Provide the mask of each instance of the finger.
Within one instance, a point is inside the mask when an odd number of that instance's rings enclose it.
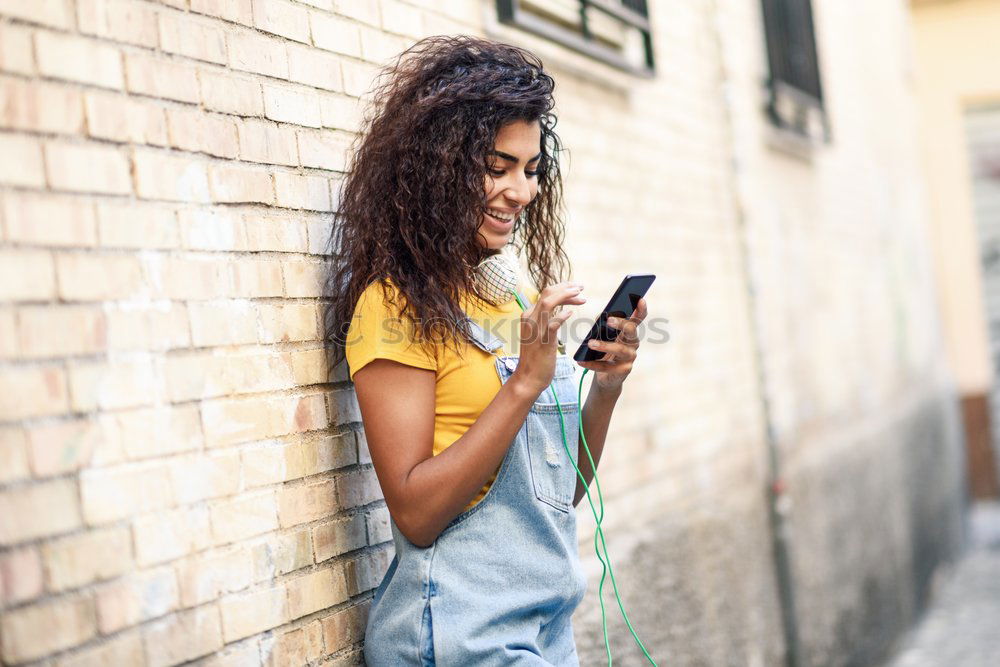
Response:
[[[599,351],[615,355],[616,358],[623,360],[632,360],[636,358],[637,354],[634,345],[621,342],[592,340],[589,344],[589,348]]]

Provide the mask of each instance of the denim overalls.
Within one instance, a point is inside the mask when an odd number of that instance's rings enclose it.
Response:
[[[579,665],[570,618],[586,592],[586,578],[579,561],[575,510],[572,504],[577,477],[564,448],[560,419],[551,391],[554,387],[564,414],[567,442],[574,461],[578,451],[578,408],[575,363],[567,354],[559,354],[552,386],[541,393],[514,439],[487,494],[477,505],[457,516],[429,547],[421,548],[409,542],[390,518],[396,553],[373,599],[367,624],[364,654],[370,667],[429,665],[464,667],[495,665]],[[489,354],[503,345],[501,340],[468,319],[473,342]],[[493,359],[502,382],[507,382],[518,363],[517,354]]]

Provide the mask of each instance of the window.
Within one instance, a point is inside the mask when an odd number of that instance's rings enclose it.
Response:
[[[774,125],[812,139],[830,140],[829,124],[823,101],[810,0],[762,0],[763,15],[770,73],[767,83],[769,94],[767,112]]]
[[[653,76],[654,66],[650,27],[646,0],[497,0],[498,19],[503,23],[515,26],[546,38],[618,68],[642,76]]]

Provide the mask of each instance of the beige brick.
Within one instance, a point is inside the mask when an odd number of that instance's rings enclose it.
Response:
[[[38,69],[41,74],[51,77],[116,89],[120,89],[125,85],[120,51],[112,46],[93,39],[41,31],[35,34],[34,43]]]
[[[234,546],[200,553],[178,561],[176,567],[182,607],[189,607],[213,601],[225,594],[241,591],[249,587],[252,581],[251,561],[244,546]]]
[[[312,551],[308,529],[303,529],[287,533],[268,535],[252,547],[254,582],[269,581],[277,577],[312,565]]]
[[[221,207],[201,208],[181,209],[178,213],[178,221],[183,247],[194,250],[222,250],[237,251],[246,249],[246,240],[241,217],[237,211]]]
[[[106,635],[151,619],[160,617],[178,608],[178,590],[176,577],[173,568],[166,566],[138,573],[99,588],[96,593],[96,603],[99,632]]]
[[[370,609],[370,602],[366,601],[334,613],[320,620],[323,629],[324,643],[327,651],[331,653],[338,651],[363,639]]]
[[[327,369],[328,361],[326,351],[321,348],[308,350],[296,350],[292,352],[292,362],[294,383],[298,386],[303,386],[326,383],[331,380]]]
[[[361,57],[361,46],[359,29],[357,25],[340,17],[333,16],[318,12],[310,12],[310,19],[313,42],[317,47],[340,54],[356,57]]]
[[[307,474],[315,474],[338,469],[358,463],[357,450],[354,433],[347,432],[342,434],[320,434],[314,439],[303,444],[303,455],[305,462]]]
[[[276,198],[276,204],[281,208],[326,211],[331,211],[331,204],[329,192],[329,180],[323,177],[315,176],[307,176],[291,173],[280,172],[274,174]]]
[[[335,92],[343,91],[343,84],[339,58],[319,50],[302,46],[288,45],[289,79],[293,81]]]
[[[342,61],[342,73],[344,81],[344,89],[347,94],[356,97],[361,97],[369,93],[373,86],[375,77],[378,73],[378,69],[374,64],[348,61]]]
[[[190,5],[193,12],[205,14],[245,25],[252,25],[252,17],[251,0],[191,0]]]
[[[37,549],[32,546],[18,549],[13,549],[0,553],[0,602],[4,607],[34,599],[38,597],[43,593],[44,585],[42,561]]]
[[[233,159],[238,155],[238,140],[234,122],[226,116],[205,113],[197,110],[183,109],[169,109],[167,114],[170,142],[172,146],[183,150],[206,153],[214,156]]]
[[[141,640],[137,632],[119,635],[95,646],[59,659],[56,663],[56,667],[103,667],[123,665],[144,665],[145,657]]]
[[[143,628],[143,633],[149,667],[164,667],[181,663],[209,654],[222,648],[223,644],[220,613],[218,608],[214,604],[187,611],[183,611]]]
[[[0,0],[0,15],[21,19],[28,22],[59,28],[67,29],[73,27],[73,17],[71,3],[67,0],[34,0],[27,2],[20,0]]]
[[[7,368],[0,375],[0,421],[18,420],[33,417],[62,414],[68,410],[68,392],[65,374],[62,366],[17,366]]]
[[[288,609],[290,618],[295,619],[335,605],[347,600],[346,584],[340,564],[333,565],[286,581],[288,596]]]
[[[335,414],[338,423],[361,422],[361,414],[357,399],[356,392],[352,389],[342,389],[331,392],[329,397],[330,403],[331,413]]]
[[[319,332],[317,310],[315,304],[307,303],[275,304],[259,304],[258,310],[260,337],[260,342],[266,344],[270,343],[315,340],[319,339]]]
[[[372,468],[363,468],[345,474],[337,478],[337,489],[338,495],[337,502],[344,508],[366,505],[382,499],[382,494],[376,474]]]
[[[379,4],[378,0],[334,0],[334,6],[337,13],[341,14],[376,27],[380,25],[380,19]]]
[[[283,295],[281,264],[275,261],[264,259],[241,259],[233,260],[233,273],[232,296],[238,297],[259,298],[279,296]]]
[[[77,0],[77,22],[81,33],[153,48],[158,46],[157,16],[155,10],[143,3],[137,3],[126,0]]]
[[[45,187],[45,175],[43,165],[41,143],[36,139],[31,137],[0,133],[0,155],[5,156],[0,162],[0,183],[16,186],[37,187]]]
[[[99,252],[93,253],[79,253],[66,251],[56,254],[56,267],[60,297],[67,300],[91,301],[95,300],[124,299],[140,295],[145,291],[143,273],[138,259],[134,256]]]
[[[301,3],[315,8],[322,9],[328,11],[332,11],[333,7],[333,0],[300,0]]]
[[[169,206],[147,205],[136,203],[121,204],[101,202],[96,205],[96,213],[99,239],[102,246],[111,248],[162,249],[178,247],[180,238],[175,209]]]
[[[317,131],[301,130],[297,132],[300,160],[303,166],[342,172],[346,169],[351,141],[351,137],[345,133],[327,130]]]
[[[72,419],[74,420],[38,424],[30,427],[27,432],[31,470],[36,477],[48,477],[76,471],[91,463],[103,440],[107,435],[101,422],[88,419]]]
[[[403,3],[398,0],[380,0],[381,8],[380,16],[382,28],[389,32],[419,40],[425,35],[423,27],[423,13],[417,8]]]
[[[148,313],[148,319],[150,332],[148,348],[156,350],[190,347],[190,334],[186,306],[168,302],[152,309]],[[114,339],[109,336],[109,341]]]
[[[9,664],[24,662],[44,657],[61,650],[84,643],[96,635],[96,626],[94,614],[94,601],[90,598],[81,596],[52,600],[6,612],[0,619],[0,627],[4,641],[0,654],[5,662]]]
[[[230,288],[230,258],[222,259],[211,257],[185,258],[176,257],[152,258],[147,261],[147,269],[159,291],[159,295],[167,298],[180,300],[217,298],[228,295]]]
[[[260,84],[256,81],[239,77],[229,71],[219,72],[203,69],[199,75],[202,105],[209,110],[233,114],[241,116],[263,116],[263,100]]]
[[[339,518],[327,523],[312,528],[312,537],[315,561],[319,563],[347,552],[362,548],[367,544],[366,522],[364,514],[357,514],[350,517]]]
[[[6,306],[8,307],[0,307],[0,360],[20,358],[21,355],[18,342],[17,329],[17,324],[14,307]],[[2,479],[2,473],[0,473],[0,479]]]
[[[0,71],[29,75],[33,74],[35,70],[31,37],[31,31],[25,27],[7,24],[0,24]]]
[[[171,484],[175,501],[183,505],[210,499],[229,496],[236,493],[240,485],[240,454],[235,451],[223,451],[216,453],[198,453],[183,457],[172,457],[169,462]]]
[[[168,142],[166,118],[164,109],[152,105],[147,101],[134,99],[121,94],[102,92],[86,92],[85,103],[88,133],[92,137],[114,141],[165,146]]]
[[[0,250],[0,300],[20,301],[25,300],[39,300],[51,298],[55,295],[56,289],[55,272],[51,254],[43,251],[21,250]]]
[[[167,466],[161,463],[143,463],[108,469],[85,469],[80,474],[81,494],[84,518],[89,525],[99,525],[146,512],[162,510],[171,506],[173,502]]]
[[[375,545],[392,540],[392,534],[390,524],[390,515],[387,507],[380,507],[372,511],[369,511],[366,516],[368,539],[369,544]]]
[[[377,28],[363,26],[359,29],[361,33],[362,57],[366,60],[382,65],[388,64],[409,45],[409,40],[393,35],[388,34]]]
[[[281,625],[289,620],[287,606],[286,592],[283,583],[248,593],[234,595],[223,598],[220,604],[221,609],[224,640],[228,643]]]
[[[313,521],[330,516],[338,510],[336,498],[337,494],[336,486],[333,480],[323,480],[314,483],[280,488],[278,495],[278,514],[281,527],[283,528]]]
[[[285,37],[299,42],[310,43],[310,34],[308,14],[305,8],[290,3],[285,0],[252,0],[254,26],[260,30]]]
[[[246,239],[246,248],[251,251],[266,251],[304,253],[308,248],[308,242],[305,225],[298,217],[288,217],[284,215],[274,215],[269,212],[251,212],[243,215],[243,222]]]
[[[227,60],[225,37],[223,30],[216,26],[204,21],[194,20],[184,15],[172,13],[161,13],[159,17],[159,31],[161,47],[163,51],[213,63],[225,64]]]
[[[28,462],[28,448],[26,432],[19,426],[0,427],[0,484],[5,484],[27,478],[30,474]]]
[[[136,193],[140,198],[160,200],[197,202],[206,203],[210,198],[206,163],[198,158],[170,155],[162,152],[150,150],[136,150],[134,157],[134,168],[136,183]]]
[[[132,527],[135,547],[135,558],[138,565],[144,567],[174,560],[209,547],[211,543],[211,532],[207,507],[186,508],[142,516],[135,520]]]
[[[125,58],[125,69],[127,85],[129,92],[184,102],[199,103],[200,95],[196,70],[193,66],[137,53],[126,53]]]
[[[115,421],[123,442],[125,455],[131,460],[159,457],[190,451],[199,448],[202,443],[200,417],[197,407],[193,405],[185,406],[168,406],[119,412],[111,416]]]
[[[59,479],[0,491],[0,546],[7,546],[36,538],[56,535],[67,532],[81,525],[79,502],[77,498],[77,486],[75,480]]]
[[[283,126],[267,121],[256,119],[247,119],[238,123],[240,151],[240,156],[243,160],[261,163],[295,166],[299,165],[295,131],[289,127]]]
[[[54,189],[80,192],[114,194],[127,194],[131,192],[132,186],[128,160],[124,152],[117,148],[96,144],[70,144],[51,142],[45,144],[46,169],[49,185]]]
[[[45,565],[47,589],[51,592],[59,592],[79,587],[97,581],[107,580],[122,574],[132,567],[132,549],[130,533],[127,527],[116,527],[81,533],[43,544],[41,550]]]
[[[308,219],[306,222],[309,246],[307,252],[311,254],[322,255],[327,255],[332,240],[331,236],[334,228],[332,216],[323,215]],[[336,183],[331,181],[331,190],[335,189]]]
[[[241,541],[250,537],[275,530],[278,526],[275,494],[272,490],[258,493],[253,493],[215,503],[210,508],[213,543],[219,545]]]
[[[76,411],[88,411],[98,408],[108,410],[150,405],[156,398],[156,377],[150,357],[146,354],[134,358],[120,359],[110,362],[101,361],[70,363],[69,380],[72,405]]]
[[[352,133],[357,133],[360,129],[362,120],[361,101],[357,98],[343,95],[323,94],[320,98],[322,122],[323,127],[329,128],[342,129]]]
[[[322,626],[319,621],[315,621],[301,628],[284,633],[275,638],[272,649],[264,664],[269,666],[290,665],[303,665],[308,664],[326,655],[323,644]]]
[[[0,77],[0,128],[60,134],[79,134],[83,128],[83,108],[82,97],[79,91],[62,86],[39,81],[30,82],[12,77]]]
[[[288,66],[287,55],[282,41],[252,32],[242,30],[229,33],[227,40],[229,66],[233,69],[255,73],[282,79],[288,79]]]
[[[43,358],[98,353],[106,348],[106,331],[103,313],[97,307],[87,306],[72,306],[48,305],[24,307],[20,310],[18,332],[22,353],[25,358]]]
[[[271,175],[264,170],[225,165],[211,167],[209,171],[209,182],[213,201],[217,203],[253,203],[274,204],[274,185]]]
[[[282,262],[282,271],[285,284],[286,296],[293,298],[309,298],[320,297],[323,293],[324,267],[322,263],[297,259]]]
[[[189,316],[191,324],[192,341],[195,346],[235,345],[257,343],[256,313],[252,304],[244,300],[235,300],[231,301],[214,301],[189,304]]]
[[[327,427],[326,407],[321,393],[299,396],[284,396],[269,398],[250,398],[209,401],[202,405],[202,422],[207,444],[214,447],[320,429]]]
[[[299,90],[289,87],[264,84],[263,89],[265,116],[272,120],[313,127],[321,127],[321,115],[318,96],[312,92]]]
[[[391,557],[387,550],[381,550],[361,554],[355,558],[346,561],[345,576],[347,580],[348,592],[351,597],[375,589],[381,581],[388,567]]]
[[[34,245],[72,246],[78,247],[95,245],[97,238],[93,203],[84,199],[47,194],[43,196],[27,193],[7,192],[1,202],[8,240],[13,242]]]
[[[202,667],[241,667],[259,664],[261,660],[260,643],[258,637],[252,637],[239,642],[229,644],[222,650],[207,658],[201,663]]]
[[[266,442],[261,445],[241,450],[241,457],[244,483],[247,488],[269,485],[295,478],[291,470],[295,464],[293,459],[300,459],[298,445],[294,443],[288,443]]]

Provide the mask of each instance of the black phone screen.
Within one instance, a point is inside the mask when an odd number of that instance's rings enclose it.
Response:
[[[604,351],[594,350],[588,347],[588,342],[592,339],[607,341],[614,340],[621,331],[608,326],[606,321],[609,316],[626,319],[632,316],[638,302],[644,296],[655,279],[655,274],[627,274],[598,318],[574,355],[574,359],[578,361],[592,361],[600,359],[605,355]]]

